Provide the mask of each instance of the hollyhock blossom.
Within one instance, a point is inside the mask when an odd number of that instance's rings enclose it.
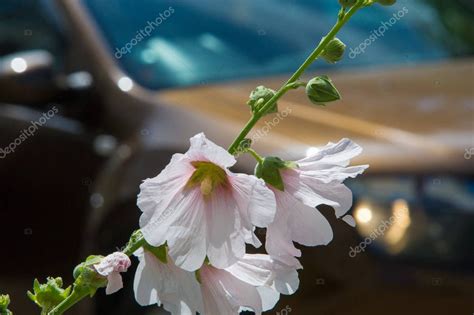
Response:
[[[363,172],[368,166],[349,166],[350,159],[361,153],[362,148],[350,140],[344,139],[336,144],[330,143],[313,154],[305,158],[292,163],[295,166],[280,168],[280,173],[284,187],[283,191],[272,187],[277,203],[277,213],[274,221],[267,229],[266,250],[274,258],[291,263],[295,257],[301,257],[301,251],[294,246],[293,241],[308,246],[327,245],[332,239],[333,235],[331,227],[325,218],[315,207],[324,204],[333,207],[338,218],[343,217],[352,205],[352,192],[342,183],[346,179],[355,177]],[[353,220],[347,216],[342,219],[349,223]]]
[[[140,260],[134,282],[135,298],[142,306],[155,304],[159,305],[163,304],[164,308],[174,314],[194,314],[198,312],[206,315],[223,314],[227,315],[238,314],[242,310],[252,310],[257,314],[273,308],[279,299],[280,293],[291,294],[297,290],[299,283],[297,269],[302,266],[292,266],[276,263],[267,255],[244,255],[237,263],[226,269],[218,269],[206,263],[198,272],[189,272],[175,266],[170,256],[165,263],[146,250],[136,253]]]
[[[235,264],[225,269],[218,269],[210,265],[203,266],[200,270],[201,285],[204,304],[205,314],[238,314],[243,310],[251,310],[257,314],[272,309],[279,300],[280,294],[292,294],[297,290],[299,283],[297,269],[302,268],[298,261],[296,266],[290,266],[276,262],[267,255],[256,255],[246,254]]]
[[[141,306],[145,306],[157,304],[159,306],[163,305],[165,309],[173,314],[187,315],[199,313],[203,315],[203,303],[200,285],[194,272],[189,272],[177,267],[169,256],[165,262],[158,259],[154,254],[147,250],[140,249],[134,254],[139,258],[140,262],[137,268],[134,280],[134,287],[135,299]]]
[[[122,272],[126,272],[130,266],[131,262],[128,256],[121,252],[116,252],[107,256],[100,261],[100,263],[94,265],[95,270],[102,276],[107,277],[108,283],[107,281],[106,293],[107,295],[112,294],[120,290],[123,286],[122,278],[120,274]]]
[[[234,264],[245,252],[245,241],[259,247],[260,243],[253,232],[256,227],[267,227],[274,219],[276,208],[274,195],[266,186],[262,180],[250,175],[232,173],[227,169],[236,163],[235,158],[224,149],[211,142],[202,133],[190,138],[191,148],[184,154],[175,154],[166,168],[155,178],[147,179],[140,187],[141,191],[138,197],[138,205],[143,213],[140,219],[140,227],[147,242],[156,248],[166,242],[169,248],[169,254],[177,266],[191,272],[201,267],[206,255],[213,266],[224,268]]]

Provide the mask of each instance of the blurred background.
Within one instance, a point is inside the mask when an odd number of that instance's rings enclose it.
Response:
[[[297,68],[334,23],[340,6],[336,0],[231,0],[225,1],[107,0],[1,0],[0,7],[0,236],[3,245],[0,260],[0,293],[10,293],[15,314],[37,314],[35,307],[26,297],[35,277],[44,282],[46,276],[62,276],[66,283],[72,282],[72,269],[89,254],[104,254],[124,246],[131,232],[138,228],[139,209],[135,205],[140,181],[154,176],[167,164],[172,153],[186,151],[190,137],[201,130],[222,146],[228,146],[250,115],[245,102],[254,86],[263,84],[275,89]],[[357,223],[356,229],[335,218],[332,208],[322,206],[320,210],[334,227],[334,240],[327,247],[303,248],[300,290],[295,295],[282,298],[271,314],[473,314],[474,306],[474,3],[469,0],[400,0],[392,7],[373,6],[358,13],[338,36],[347,46],[345,59],[333,66],[318,60],[305,76],[329,74],[344,98],[323,108],[310,105],[302,91],[290,92],[278,105],[290,114],[286,117],[268,116],[252,133],[259,136],[254,147],[263,154],[276,154],[286,159],[300,158],[326,144],[347,136],[360,144],[365,152],[354,162],[372,165],[366,174],[347,182],[354,194],[354,206],[351,212]],[[102,291],[94,299],[83,302],[69,314],[166,314],[157,307],[139,308],[134,301],[131,287],[134,270],[128,272],[125,289],[107,298]],[[235,171],[252,172],[254,166],[249,158],[242,157]],[[257,235],[264,240],[264,230]]]

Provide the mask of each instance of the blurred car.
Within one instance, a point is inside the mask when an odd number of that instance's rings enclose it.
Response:
[[[140,181],[157,174],[168,162],[172,153],[186,151],[189,137],[201,131],[220,144],[227,146],[250,116],[245,103],[251,90],[260,84],[277,89],[309,53],[337,16],[338,1],[281,0],[199,1],[64,0],[60,1],[3,1],[0,5],[2,24],[0,31],[0,144],[3,149],[0,164],[2,203],[2,239],[8,239],[5,250],[13,259],[2,259],[0,291],[11,290],[8,284],[16,283],[12,307],[32,312],[22,294],[35,277],[70,275],[73,266],[90,253],[104,253],[124,244],[137,225],[140,213],[135,204]],[[474,213],[474,97],[473,93],[474,69],[472,30],[473,7],[470,1],[400,1],[393,7],[374,6],[361,12],[339,36],[347,45],[347,58],[337,65],[315,64],[305,78],[328,73],[344,96],[342,101],[321,108],[310,105],[302,91],[288,93],[278,104],[285,116],[267,116],[252,133],[257,151],[289,159],[302,157],[325,144],[347,136],[363,146],[364,152],[354,163],[371,165],[367,174],[348,183],[354,192],[353,214],[358,225],[355,231],[336,219],[329,208],[320,208],[335,228],[335,238],[329,247],[303,250],[303,260],[308,267],[301,272],[302,287],[295,296],[282,299],[274,311],[290,308],[294,314],[372,314],[467,313],[473,311]],[[116,295],[82,303],[78,314],[156,314],[156,307],[142,309],[135,305],[130,289],[131,277],[127,288]],[[252,172],[253,161],[244,155],[237,166],[239,171]],[[32,136],[21,132],[39,124]],[[371,237],[385,223],[384,233]],[[48,118],[43,125],[39,120],[46,114]]]

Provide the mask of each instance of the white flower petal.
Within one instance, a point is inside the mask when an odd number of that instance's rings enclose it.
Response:
[[[237,263],[225,269],[238,279],[239,279],[254,286],[261,286],[265,285],[269,283],[273,280],[272,277],[273,275],[271,270],[271,266],[273,262],[269,255],[256,254],[252,255],[246,253]]]
[[[154,246],[159,246],[165,243],[168,228],[170,224],[178,219],[181,214],[171,203],[178,203],[182,199],[187,197],[182,190],[193,173],[194,169],[186,159],[181,154],[175,154],[170,163],[159,175],[154,178],[145,180],[140,186],[140,193],[138,196],[137,205],[143,213],[140,219],[140,226],[143,234],[148,243]]]
[[[293,264],[289,265],[283,262],[275,261],[274,270],[275,274],[273,286],[280,294],[290,295],[296,292],[298,288],[300,283],[298,274],[297,269],[302,269],[302,267],[299,263],[299,261],[295,259],[295,261]]]
[[[169,254],[173,259],[176,265],[185,270],[192,271],[199,269],[204,261],[206,254],[206,235],[207,223],[205,218],[206,206],[199,189],[195,189],[188,192],[187,198],[182,199],[180,203],[173,205],[176,209],[176,213],[180,213],[180,216],[169,225],[167,237],[169,249]]]
[[[285,185],[285,191],[286,191],[305,204],[310,207],[315,207],[324,204],[333,207],[336,212],[336,216],[340,217],[348,211],[352,205],[352,192],[344,184],[337,182],[326,183],[313,176],[307,176],[304,172],[300,172],[293,170],[285,170],[282,174]]]
[[[292,239],[292,233],[290,225],[288,224],[291,214],[291,208],[293,205],[292,198],[288,193],[275,190],[274,191],[277,203],[277,211],[274,222],[267,228],[266,236],[265,249],[271,257],[277,259],[291,263],[294,261],[294,257],[301,257],[301,251],[294,246]]]
[[[237,174],[228,177],[234,190],[234,195],[239,206],[240,212],[243,218],[258,227],[267,227],[274,219],[276,211],[276,204],[273,192],[268,188],[263,180],[259,179],[254,176],[242,174]]]
[[[206,266],[201,269],[201,275],[205,310],[205,314],[238,314],[239,307],[247,307],[252,309],[256,314],[260,314],[262,311],[262,302],[259,293],[255,287],[236,278],[226,271],[209,266]]]
[[[278,302],[280,298],[280,293],[269,287],[268,287],[260,286],[262,287],[257,287],[257,290],[259,294],[262,301],[262,309],[263,311],[267,311],[273,309]]]
[[[257,287],[263,286],[270,287],[282,294],[292,294],[298,289],[299,283],[299,279],[297,269],[302,268],[300,264],[296,259],[291,266],[285,263],[274,259],[268,255],[256,254],[246,254],[239,262],[225,270],[229,272],[235,277],[247,283]]]
[[[331,143],[321,148],[316,152],[312,155],[298,161],[297,162],[301,169],[305,170],[308,168],[313,170],[318,168],[323,169],[328,165],[347,166],[352,158],[358,155],[362,152],[362,148],[358,145],[349,139],[341,139],[337,144]]]
[[[194,314],[203,311],[202,296],[199,283],[196,280],[194,272],[187,272],[175,266],[169,256],[167,264],[162,263],[151,253],[143,250],[142,254],[138,253],[140,261],[135,277],[134,284],[135,297],[138,303],[143,306],[163,303],[165,308],[175,314]]]
[[[295,199],[294,205],[291,209],[291,214],[289,218],[289,223],[291,231],[291,236],[292,240],[306,246],[312,246],[327,245],[333,238],[333,231],[328,221],[317,209],[309,207],[303,204]]]
[[[225,169],[233,166],[236,162],[235,158],[228,151],[206,138],[206,136],[202,133],[196,135],[190,139],[191,146],[189,150],[186,154],[191,160],[196,161],[208,161],[213,163]]]
[[[245,242],[245,243],[253,245],[256,249],[257,248],[261,247],[262,244],[258,237],[255,234],[255,229],[253,226],[252,230],[248,230],[244,227],[242,227],[242,234],[244,238]]]
[[[152,304],[162,305],[157,293],[163,290],[164,283],[161,278],[164,270],[156,260],[156,258],[151,256],[151,254],[145,251],[141,251],[140,256],[141,256],[139,265],[137,267],[134,280],[134,288],[135,298],[139,305],[143,306],[154,305]]]
[[[237,262],[237,259],[243,256],[245,252],[245,241],[241,231],[240,221],[237,210],[237,205],[229,193],[224,188],[219,188],[207,202],[206,217],[208,228],[208,250],[207,248],[208,257],[212,265],[218,268],[225,268]]]
[[[119,272],[111,272],[107,277],[108,281],[106,289],[106,294],[109,295],[114,293],[118,291],[123,288],[122,276],[121,276]]]
[[[342,217],[342,220],[348,224],[349,225],[353,227],[357,226],[356,225],[355,219],[350,215],[344,215],[346,216]]]

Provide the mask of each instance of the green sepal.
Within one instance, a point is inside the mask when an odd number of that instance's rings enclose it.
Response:
[[[94,265],[99,263],[104,257],[100,255],[92,255],[87,257],[85,261],[74,268],[73,275],[75,279],[74,286],[74,291],[87,293],[91,297],[93,297],[98,289],[101,288],[106,287],[107,283],[107,278],[102,276],[95,271]]]
[[[283,180],[280,173],[280,169],[285,168],[285,161],[284,161],[277,157],[265,157],[263,161],[256,166],[255,175],[259,178],[263,179],[266,183],[284,192],[284,185]]]
[[[152,253],[158,260],[164,264],[166,264],[168,263],[167,256],[167,246],[168,245],[164,244],[158,247],[154,247],[148,244],[147,244],[143,246],[145,250],[146,250]]]
[[[198,282],[198,283],[202,284],[202,281],[200,273],[200,269],[199,269],[195,271],[195,275],[196,279]]]

